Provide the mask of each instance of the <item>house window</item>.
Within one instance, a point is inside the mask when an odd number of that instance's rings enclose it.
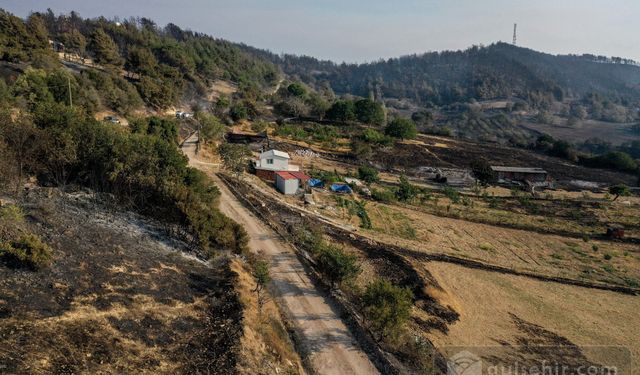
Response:
[[[267,159],[267,164],[274,164],[274,159]]]

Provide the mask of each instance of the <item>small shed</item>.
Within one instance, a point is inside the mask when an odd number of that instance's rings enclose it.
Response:
[[[292,195],[297,193],[300,188],[304,186],[304,185],[310,178],[301,172],[293,171],[279,171],[275,172],[276,179],[275,177],[276,186],[277,190],[286,195]]]

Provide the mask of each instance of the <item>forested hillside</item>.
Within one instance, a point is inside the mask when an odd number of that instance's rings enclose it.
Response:
[[[618,104],[626,105],[640,101],[640,67],[630,60],[589,55],[577,56],[555,56],[503,43],[498,43],[487,47],[473,47],[463,51],[432,52],[420,55],[414,55],[362,64],[338,64],[309,57],[288,55],[280,56],[263,54],[282,67],[285,72],[311,84],[328,81],[335,92],[339,94],[348,93],[363,96],[372,94],[380,98],[408,98],[422,105],[445,105],[472,99],[483,100],[509,97],[514,96],[525,100],[532,106],[543,106],[552,101],[560,101],[566,98],[581,98],[587,95],[596,94]]]
[[[33,13],[25,21],[0,9],[0,60],[13,63],[28,63],[37,68],[52,70],[61,66],[54,49],[81,60],[90,59],[102,68],[73,79],[73,86],[82,86],[89,97],[87,103],[94,107],[102,103],[123,113],[144,103],[153,108],[164,108],[178,102],[188,89],[203,95],[211,83],[217,79],[229,80],[238,84],[242,92],[249,92],[255,96],[265,87],[275,84],[279,75],[279,69],[269,61],[255,57],[235,44],[198,33],[182,30],[172,23],[160,29],[152,20],[144,18],[133,18],[118,22],[103,18],[85,19],[74,13],[56,16],[51,10],[45,13]]]

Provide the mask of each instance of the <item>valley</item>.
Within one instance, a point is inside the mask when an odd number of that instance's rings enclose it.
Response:
[[[451,374],[472,362],[487,366],[472,375],[493,374],[498,366],[556,364],[578,375],[586,368],[608,374],[640,374],[632,359],[640,356],[640,102],[640,64],[631,59],[590,54],[551,54],[504,42],[355,63],[325,61],[310,56],[275,53],[169,23],[163,26],[146,17],[112,18],[37,10],[19,16],[0,8],[0,374]],[[210,5],[198,5],[211,16],[230,11]],[[283,41],[306,37],[305,31],[287,31]]]

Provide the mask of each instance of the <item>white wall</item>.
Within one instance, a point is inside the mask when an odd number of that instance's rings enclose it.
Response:
[[[276,176],[276,186],[278,190],[282,193],[286,195],[293,195],[298,191],[300,183],[298,179],[290,179],[286,180],[277,175]]]
[[[268,158],[260,159],[260,164],[258,167],[262,169],[269,170],[279,171],[284,170],[288,170],[288,160],[289,159],[276,156],[275,156]],[[268,159],[272,159],[273,160],[273,164],[268,164]]]

